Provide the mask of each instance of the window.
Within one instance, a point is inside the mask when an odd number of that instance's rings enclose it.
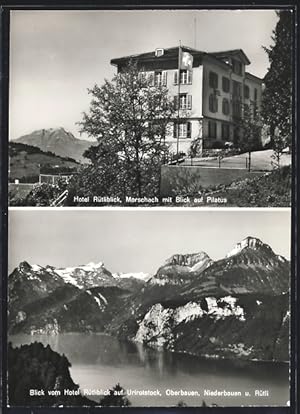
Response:
[[[236,81],[233,81],[233,96],[237,97],[241,97],[241,83]]]
[[[191,138],[191,123],[189,122],[178,122],[180,123],[175,122],[174,125],[174,138],[178,138],[178,128],[179,130],[179,138]]]
[[[155,56],[158,57],[162,56],[164,53],[164,49],[162,48],[157,48],[155,51]]]
[[[165,71],[155,71],[154,74],[154,81],[156,86],[166,86],[167,84],[167,72]]]
[[[238,145],[240,138],[240,131],[239,127],[235,127],[233,131],[233,140],[235,145]]]
[[[240,118],[241,116],[241,105],[240,101],[233,101],[232,104],[232,113],[233,117],[235,117]]]
[[[216,95],[212,94],[209,97],[209,108],[210,112],[215,113],[218,111],[218,100]]]
[[[210,71],[209,74],[209,86],[214,89],[217,89],[218,87],[218,75],[214,72]]]
[[[233,72],[238,75],[242,75],[242,63],[240,61],[233,59],[232,60],[232,64]]]
[[[180,70],[180,83],[183,84],[192,84],[192,71],[186,70]],[[175,73],[174,71],[174,84],[178,84],[178,73],[177,69]]]
[[[257,90],[258,89],[254,88],[254,99],[256,102],[257,98]]]
[[[228,99],[224,98],[222,102],[222,111],[224,115],[229,115],[230,109],[229,103]]]
[[[151,86],[152,84],[153,86],[154,80],[154,72],[149,72],[148,75],[148,80]]]
[[[215,121],[208,121],[208,132],[209,138],[216,138],[217,136],[217,125]]]
[[[228,93],[230,90],[230,82],[229,78],[225,77],[222,77],[222,88],[224,92]]]
[[[192,96],[185,93],[184,94],[180,94],[179,99],[179,109],[191,109],[192,107]],[[178,110],[178,95],[174,97],[175,106]]]
[[[244,97],[245,99],[249,99],[250,95],[249,85],[248,87],[248,85],[244,85]]]
[[[222,140],[229,140],[230,136],[230,131],[229,124],[222,123]]]
[[[142,71],[140,71],[138,75],[139,81],[140,79],[143,83],[146,79],[146,72]]]

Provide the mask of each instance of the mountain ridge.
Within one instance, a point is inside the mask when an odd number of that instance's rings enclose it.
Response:
[[[29,333],[96,332],[100,330],[123,339],[132,340],[156,347],[162,347],[171,351],[191,353],[200,356],[249,359],[288,360],[289,310],[289,284],[290,262],[282,256],[275,254],[272,248],[258,239],[249,236],[236,245],[224,258],[213,262],[205,252],[186,254],[177,254],[170,256],[149,280],[141,280],[143,273],[137,273],[138,277],[134,279],[131,274],[113,274],[105,268],[102,262],[66,268],[44,267],[21,262],[9,278],[9,288],[13,300],[9,300],[10,324],[14,333],[25,331]]]
[[[89,141],[76,138],[73,134],[62,127],[57,128],[39,129],[15,139],[10,142],[21,143],[37,147],[44,151],[49,151],[59,156],[72,158],[82,163],[86,163],[89,161],[82,155],[86,150],[93,145],[97,145],[97,141]]]

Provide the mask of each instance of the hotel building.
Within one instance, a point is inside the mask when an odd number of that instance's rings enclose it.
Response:
[[[156,84],[162,84],[168,88],[170,94],[178,102],[179,97],[179,128],[178,119],[174,119],[172,133],[166,140],[171,145],[172,151],[176,152],[177,141],[179,144],[179,151],[187,153],[192,142],[197,138],[201,143],[202,148],[212,148],[222,141],[231,142],[236,145],[240,133],[238,125],[239,121],[243,115],[243,108],[248,105],[254,116],[260,113],[262,94],[262,79],[246,71],[246,66],[251,63],[245,53],[240,49],[209,53],[182,46],[182,52],[188,52],[193,58],[191,70],[180,70],[180,77],[178,72],[179,58],[179,47],[165,49],[159,48],[152,52],[112,59],[111,64],[117,67],[118,72],[124,70],[130,61],[135,62],[139,70],[147,73]],[[180,81],[180,88],[177,87]]]

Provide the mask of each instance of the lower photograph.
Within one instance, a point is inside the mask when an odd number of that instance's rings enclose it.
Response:
[[[217,407],[287,407],[290,403],[290,240],[290,209],[214,209],[210,210],[178,209],[19,209],[9,210],[8,340],[7,353],[9,407]]]

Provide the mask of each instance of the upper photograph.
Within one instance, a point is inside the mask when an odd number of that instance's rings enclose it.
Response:
[[[13,10],[10,15],[9,132],[9,205],[18,207],[35,206],[122,207],[287,207],[291,206],[292,173],[293,113],[294,18],[292,9],[270,10],[174,10]]]

